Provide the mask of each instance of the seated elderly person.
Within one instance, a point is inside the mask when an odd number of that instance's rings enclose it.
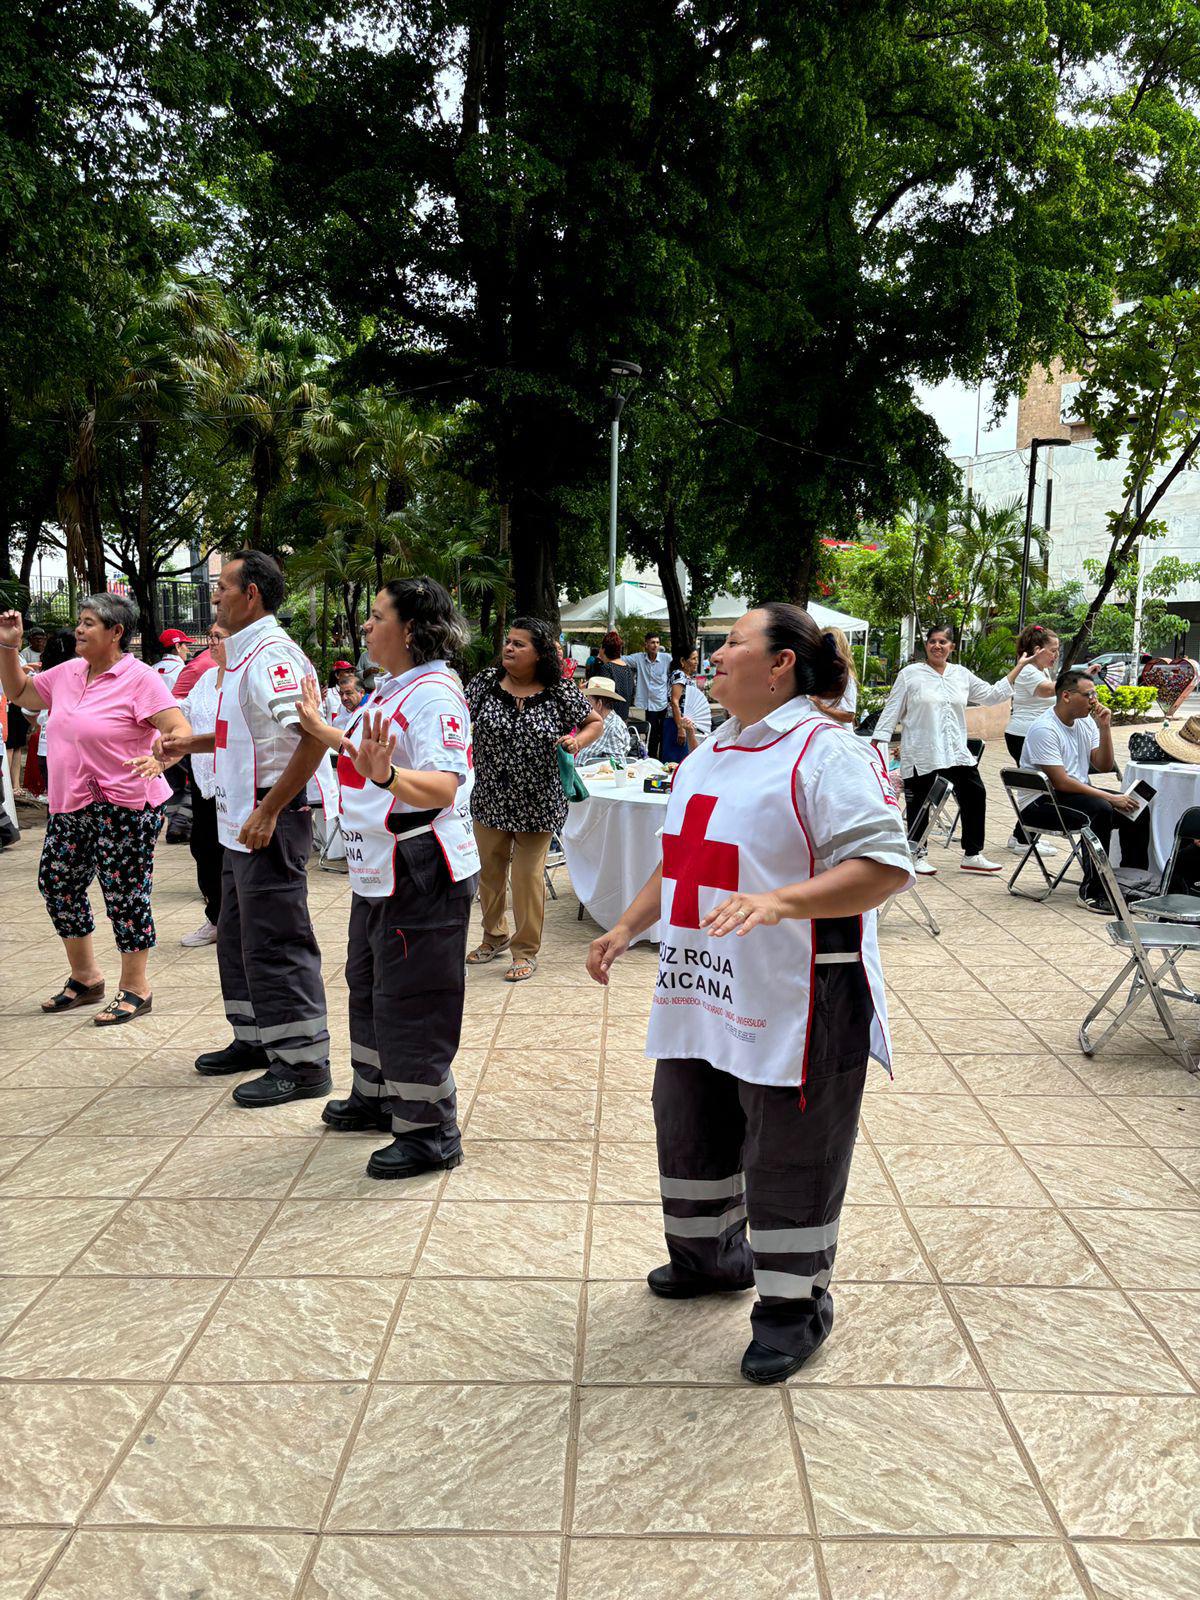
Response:
[[[1088,781],[1091,771],[1112,772],[1114,765],[1110,710],[1098,702],[1094,681],[1084,670],[1066,669],[1057,677],[1055,705],[1033,721],[1025,737],[1022,766],[1044,770],[1054,789],[1059,809],[1067,826],[1089,826],[1107,852],[1114,827],[1119,831],[1123,866],[1147,867],[1150,829],[1149,807],[1134,818],[1138,803],[1134,796],[1099,788]],[[1115,912],[1088,859],[1084,861],[1084,879],[1077,902],[1089,911],[1110,916]],[[1049,798],[1028,796],[1020,817],[1032,827],[1058,827],[1053,804]]]
[[[602,718],[603,728],[599,738],[578,753],[577,766],[584,769],[606,761],[622,764],[630,757],[630,735],[628,727],[615,707],[625,703],[613,679],[601,676],[592,678],[586,683],[584,692],[591,706]]]
[[[13,705],[48,714],[46,730],[49,761],[49,816],[39,871],[39,886],[69,962],[70,976],[42,1009],[51,1013],[95,1004],[105,993],[105,980],[95,956],[88,887],[97,874],[121,959],[121,984],[113,1000],[95,1018],[96,1026],[122,1025],[152,1008],[146,961],[156,939],[150,904],[154,848],[170,789],[151,753],[156,734],[188,735],[191,730],[168,685],[153,669],[128,653],[138,611],[126,598],[104,592],[81,601],[74,658],[32,675],[20,661],[21,618],[14,610],[0,615],[0,686]]]

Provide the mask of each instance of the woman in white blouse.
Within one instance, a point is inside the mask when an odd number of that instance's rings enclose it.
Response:
[[[983,855],[986,815],[986,791],[967,741],[965,710],[969,704],[996,704],[1012,697],[1014,679],[1031,659],[1024,654],[1005,677],[990,685],[966,668],[948,661],[955,646],[952,628],[936,623],[925,633],[925,661],[911,664],[900,671],[873,734],[875,743],[887,746],[898,722],[902,723],[900,746],[900,769],[908,795],[910,834],[918,825],[927,795],[936,777],[943,776],[952,786],[960,807],[963,870],[987,873],[999,871],[1001,866]],[[921,861],[917,870],[934,871]]]
[[[1031,624],[1024,629],[1017,640],[1017,654],[1028,663],[1019,670],[1013,685],[1012,710],[1005,732],[1005,741],[1010,756],[1016,765],[1021,765],[1025,738],[1033,722],[1053,705],[1055,697],[1055,676],[1052,670],[1059,654],[1059,637],[1041,624]],[[1010,851],[1023,854],[1029,844],[1019,823],[1007,844]],[[1044,842],[1038,846],[1043,856],[1057,853],[1054,847]]]

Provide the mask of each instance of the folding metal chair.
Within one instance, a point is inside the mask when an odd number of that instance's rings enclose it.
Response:
[[[1006,885],[1012,895],[1043,902],[1065,881],[1073,885],[1082,883],[1082,879],[1067,879],[1068,871],[1075,860],[1084,867],[1084,859],[1081,835],[1086,819],[1082,813],[1070,813],[1069,801],[1063,808],[1047,775],[1041,769],[1008,768],[1001,770],[1000,777],[1016,819],[1017,826],[1030,842]],[[1070,848],[1059,871],[1053,877],[1037,848],[1038,840],[1045,835],[1066,840]],[[1057,820],[1057,825],[1030,824],[1021,813],[1021,804],[1028,804],[1030,794],[1049,800]],[[1042,873],[1046,886],[1042,892],[1035,893],[1015,887],[1018,878],[1032,857]],[[1068,813],[1081,820],[1073,825],[1068,820]],[[1024,791],[1023,798],[1019,798],[1018,791]]]
[[[1080,1025],[1078,1038],[1081,1051],[1089,1057],[1128,1020],[1144,1001],[1149,997],[1184,1066],[1192,1073],[1200,1073],[1200,1061],[1193,1058],[1168,1002],[1173,999],[1200,1006],[1200,996],[1185,986],[1175,964],[1184,953],[1200,954],[1200,927],[1177,923],[1134,920],[1106,851],[1093,831],[1085,826],[1079,835],[1095,874],[1114,909],[1116,919],[1106,924],[1111,942],[1128,953],[1128,961]],[[1125,1000],[1098,1038],[1092,1040],[1089,1031],[1093,1023],[1108,1010],[1108,1003],[1127,981],[1131,980]],[[1162,960],[1156,968],[1152,963],[1150,952],[1161,953]],[[1169,988],[1164,981],[1169,976],[1177,987]]]
[[[890,896],[877,911],[877,924],[881,924],[894,903],[911,920],[924,927],[932,937],[940,937],[940,926],[915,886]],[[911,861],[925,844],[934,820],[950,789],[949,781],[939,776],[933,783],[918,815],[913,836],[908,837],[908,848]],[[915,903],[917,910],[912,909],[909,900]]]
[[[1188,808],[1178,819],[1172,853],[1163,873],[1157,894],[1137,901],[1138,916],[1147,916],[1153,920],[1200,926],[1200,896],[1171,892],[1170,886],[1175,874],[1180,853],[1185,843],[1200,839],[1200,806]]]
[[[949,809],[945,801],[936,809],[931,824],[930,839],[936,838],[944,848],[949,848],[957,834],[961,818],[957,800],[951,793],[949,799],[953,809]],[[978,764],[986,748],[986,741],[979,739],[968,739],[966,745]]]

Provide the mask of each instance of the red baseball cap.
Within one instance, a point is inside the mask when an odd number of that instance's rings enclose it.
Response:
[[[340,671],[355,671],[354,667],[350,662],[343,660],[334,662],[332,670],[335,672]]]
[[[177,629],[168,629],[159,635],[159,643],[168,647],[181,643],[197,643],[194,639]]]

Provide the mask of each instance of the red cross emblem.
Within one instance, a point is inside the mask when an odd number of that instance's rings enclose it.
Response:
[[[739,851],[737,845],[706,839],[707,827],[717,803],[716,797],[696,793],[687,801],[682,829],[678,834],[663,836],[663,876],[674,881],[675,887],[669,920],[671,926],[698,929],[700,925],[699,906],[699,888],[706,887],[736,892],[739,881]]]
[[[227,749],[228,737],[228,722],[218,719],[215,724],[214,736],[214,749]]]
[[[457,718],[453,717],[446,718],[446,726],[449,731],[453,733],[458,733],[461,729],[461,723]]]
[[[294,668],[288,663],[282,662],[270,669],[270,675],[275,689],[293,689],[297,687],[297,683]]]

